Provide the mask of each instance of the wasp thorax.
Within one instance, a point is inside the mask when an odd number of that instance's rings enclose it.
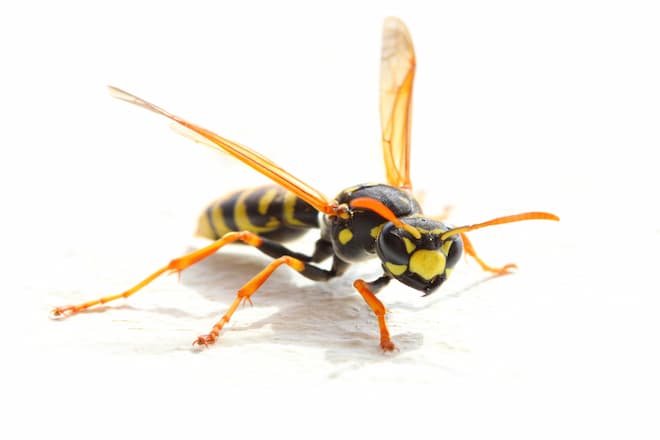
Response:
[[[429,294],[439,287],[447,278],[462,253],[463,245],[459,235],[451,236],[445,240],[441,240],[441,235],[451,228],[440,222],[420,217],[412,217],[400,220],[413,227],[415,231],[410,231],[397,227],[392,223],[386,224],[378,237],[376,249],[385,271],[396,279],[409,286]]]

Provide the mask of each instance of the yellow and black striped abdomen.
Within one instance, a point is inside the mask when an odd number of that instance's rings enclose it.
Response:
[[[229,194],[211,203],[200,216],[196,235],[215,240],[232,231],[250,231],[263,237],[282,242],[296,238],[304,233],[307,229],[319,227],[318,216],[318,211],[310,205],[290,192],[278,186],[271,185],[262,187],[242,190]]]

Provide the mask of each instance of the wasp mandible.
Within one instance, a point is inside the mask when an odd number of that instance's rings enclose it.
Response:
[[[380,334],[380,346],[386,352],[394,349],[385,320],[386,308],[375,294],[394,279],[427,295],[436,290],[446,281],[463,252],[475,259],[483,270],[497,274],[508,273],[515,265],[492,267],[479,258],[467,237],[466,232],[485,227],[526,220],[559,220],[558,216],[543,212],[530,212],[502,217],[467,226],[451,227],[437,217],[425,216],[420,205],[413,195],[410,174],[411,101],[416,62],[412,40],[404,22],[389,16],[384,23],[382,43],[380,90],[380,111],[382,131],[382,146],[387,184],[361,184],[343,190],[333,200],[250,148],[225,138],[116,87],[109,87],[112,96],[167,117],[185,135],[231,155],[273,180],[277,185],[235,192],[209,205],[199,218],[197,234],[215,241],[207,246],[175,259],[126,291],[80,304],[54,308],[52,315],[60,317],[78,313],[96,305],[131,296],[162,274],[179,273],[231,243],[242,242],[273,258],[271,263],[239,289],[236,297],[226,312],[207,334],[198,337],[192,344],[203,346],[213,344],[240,304],[251,301],[251,297],[279,266],[286,265],[313,281],[325,281],[343,274],[350,264],[374,258],[380,259],[383,274],[373,281],[357,280],[353,284],[377,318]],[[292,251],[282,244],[305,233],[310,229],[320,229],[312,256]],[[324,269],[315,264],[332,257],[330,269]]]

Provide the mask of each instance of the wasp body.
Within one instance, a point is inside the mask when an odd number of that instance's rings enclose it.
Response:
[[[206,346],[216,341],[222,329],[242,302],[247,301],[279,266],[286,265],[311,280],[324,281],[343,274],[350,264],[376,257],[380,259],[383,275],[370,282],[358,279],[353,284],[378,319],[381,349],[388,351],[394,349],[385,320],[386,308],[374,295],[393,279],[428,295],[444,283],[463,252],[475,259],[484,270],[497,274],[507,273],[515,264],[491,267],[478,257],[466,235],[468,231],[499,224],[535,219],[558,220],[557,216],[543,212],[530,212],[502,217],[468,226],[450,227],[436,217],[423,215],[420,205],[411,194],[410,163],[410,123],[412,88],[416,64],[412,41],[407,28],[400,20],[391,17],[385,20],[382,42],[380,107],[383,155],[387,180],[386,184],[362,184],[346,189],[331,199],[253,150],[170,113],[151,103],[119,89],[110,87],[113,96],[169,118],[180,132],[194,140],[228,153],[274,181],[278,185],[234,192],[209,205],[199,218],[197,234],[215,241],[205,247],[173,260],[125,292],[76,305],[55,308],[52,315],[63,316],[78,313],[96,305],[131,296],[164,273],[179,272],[214,253],[227,244],[241,242],[254,247],[274,259],[269,265],[240,288],[229,309],[212,328],[210,332],[197,338],[193,343]],[[296,252],[283,245],[309,230],[319,228],[320,237],[311,256]],[[316,263],[332,258],[330,269],[321,268]]]
[[[453,235],[443,242],[439,237],[450,229],[445,223],[424,218],[420,204],[406,191],[384,184],[361,184],[345,189],[334,199],[341,205],[350,206],[354,199],[366,199],[376,200],[387,208],[396,217],[420,232],[418,237],[404,230],[398,230],[395,225],[370,209],[353,208],[344,216],[331,216],[319,213],[310,205],[292,193],[277,186],[267,186],[234,192],[210,204],[199,218],[197,234],[216,241],[230,232],[250,232],[259,235],[263,240],[257,249],[275,258],[286,255],[294,256],[304,262],[320,262],[332,256],[334,260],[332,271],[316,270],[309,268],[302,274],[314,280],[325,280],[343,273],[348,264],[380,257],[385,275],[379,284],[385,284],[391,277],[427,294],[432,293],[445,281],[462,253],[463,247],[460,235]],[[321,227],[321,237],[316,243],[315,252],[309,257],[284,248],[280,244],[296,239],[309,229]]]

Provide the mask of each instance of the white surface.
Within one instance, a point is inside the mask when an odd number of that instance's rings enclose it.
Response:
[[[533,6],[525,2],[439,4],[432,9],[393,2],[359,7],[342,3],[308,6],[286,2],[240,8],[233,2],[156,6],[39,4],[3,12],[2,160],[5,326],[7,353],[3,398],[12,405],[9,419],[25,433],[44,431],[84,437],[106,411],[110,420],[98,435],[119,434],[129,422],[143,434],[208,435],[207,423],[219,430],[267,431],[285,419],[292,432],[331,436],[341,426],[360,422],[353,434],[373,434],[369,408],[377,408],[395,435],[436,432],[449,437],[504,434],[524,438],[580,438],[600,432],[628,438],[652,437],[656,424],[649,419],[657,405],[658,282],[656,265],[660,233],[657,171],[659,79],[657,14],[646,1],[621,4],[580,1]],[[190,346],[227,308],[237,288],[268,261],[247,249],[227,249],[184,273],[181,283],[166,277],[131,299],[57,323],[46,318],[50,308],[120,291],[169,260],[201,244],[190,237],[200,208],[226,191],[263,182],[254,172],[171,133],[164,120],[109,98],[104,88],[110,82],[260,151],[330,195],[351,184],[382,179],[377,108],[379,39],[382,17],[400,15],[410,27],[419,57],[414,112],[413,183],[426,194],[427,213],[454,205],[453,222],[470,223],[524,210],[548,210],[562,216],[562,223],[538,222],[491,228],[470,235],[481,255],[494,264],[515,261],[521,268],[515,275],[488,280],[473,262],[462,264],[442,289],[427,299],[394,282],[380,296],[391,312],[387,318],[398,352],[383,356],[378,347],[376,320],[350,285],[354,277],[377,273],[377,264],[352,269],[349,275],[325,285],[310,283],[282,268],[254,297],[255,307],[240,309],[216,346],[197,354]],[[307,396],[303,386],[332,384],[333,388]],[[287,386],[264,394],[261,385]],[[311,250],[313,235],[298,247]]]

